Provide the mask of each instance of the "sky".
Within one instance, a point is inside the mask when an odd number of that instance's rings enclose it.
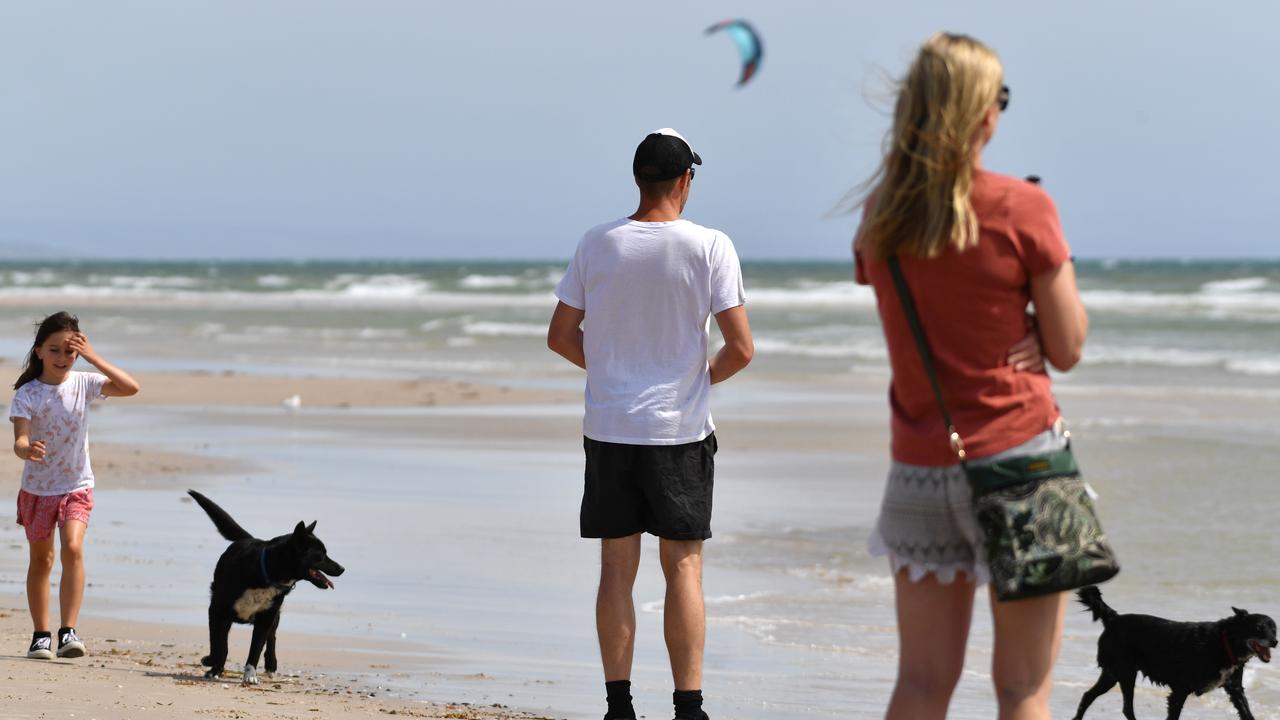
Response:
[[[875,171],[892,101],[890,79],[902,75],[920,43],[938,29],[972,34],[1000,54],[1013,97],[983,163],[996,172],[1039,175],[1057,203],[1074,253],[1085,258],[1280,257],[1280,63],[1273,48],[1280,4],[1268,2],[945,2],[593,1],[275,0],[114,0],[110,3],[0,2],[0,257],[564,259],[587,227],[634,212],[637,197],[629,166],[635,146],[651,129],[673,125],[703,156],[685,217],[728,232],[743,259],[846,259],[857,218],[837,209],[843,196]],[[765,57],[756,79],[737,89],[738,59],[728,36],[702,36],[708,25],[733,16],[749,19],[764,37]]]

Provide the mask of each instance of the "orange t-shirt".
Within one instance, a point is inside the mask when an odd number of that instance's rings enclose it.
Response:
[[[1029,332],[1026,312],[1030,299],[1030,278],[1058,267],[1071,257],[1053,201],[1041,188],[1024,180],[979,170],[975,174],[970,196],[979,224],[979,243],[961,253],[950,247],[935,259],[901,256],[901,266],[934,357],[934,363],[949,411],[971,458],[983,457],[1017,446],[1049,428],[1059,415],[1047,372],[1016,371],[1006,362],[1009,349]],[[865,261],[855,247],[856,281],[873,286],[889,352],[892,375],[890,393],[893,460],[905,463],[934,466],[955,464],[959,461],[949,445],[946,429],[903,311],[886,261]]]

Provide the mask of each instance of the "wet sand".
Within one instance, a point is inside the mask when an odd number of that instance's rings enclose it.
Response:
[[[197,372],[132,372],[143,389],[137,396],[122,400],[131,404],[170,406],[281,406],[287,400],[297,397],[297,407],[416,407],[438,405],[527,403],[534,402],[580,402],[581,393],[531,389],[431,378],[407,379],[383,379],[299,376],[250,375],[228,372],[219,373]],[[17,377],[21,370],[16,366],[0,365],[0,377]],[[76,370],[95,371],[81,361]],[[6,390],[1,397],[7,402],[13,395]]]
[[[25,610],[14,612],[0,673],[39,686],[30,696],[0,688],[0,717],[22,711],[50,679],[102,673],[104,699],[124,684],[133,700],[152,692],[181,693],[209,702],[187,713],[104,715],[93,705],[77,706],[76,717],[310,717],[379,717],[395,706],[306,704],[314,697],[405,702],[462,700],[586,720],[603,709],[591,609],[599,548],[575,536],[581,481],[581,397],[573,393],[505,393],[528,401],[483,402],[471,397],[417,406],[394,392],[399,381],[372,381],[386,404],[342,405],[319,388],[343,389],[349,383],[318,378],[295,413],[268,399],[220,404],[235,385],[283,394],[285,379],[217,375],[182,402],[155,402],[162,381],[148,377],[142,397],[104,403],[93,422],[102,511],[90,545],[95,555],[83,624],[95,652],[146,641],[140,622],[155,623],[156,644],[135,650],[173,668],[154,678],[129,659],[109,655],[107,668],[61,670],[17,658],[28,639]],[[747,379],[716,388],[713,401],[721,446],[717,462],[716,537],[707,550],[708,643],[706,688],[713,717],[878,717],[892,686],[896,641],[887,564],[866,554],[865,537],[876,512],[887,460],[884,375]],[[1057,393],[1126,570],[1105,592],[1116,609],[1186,620],[1213,619],[1233,605],[1270,613],[1277,536],[1265,522],[1239,522],[1280,512],[1270,477],[1252,468],[1280,464],[1274,419],[1280,390],[1106,385],[1085,377],[1061,381]],[[326,545],[349,570],[332,593],[302,587],[290,597],[280,661],[297,678],[247,691],[233,682],[187,685],[207,644],[201,625],[212,563],[225,545],[194,505],[180,503],[188,486],[208,492],[247,528],[267,536],[317,518]],[[650,540],[637,585],[637,709],[652,718],[669,710],[670,677],[662,644],[662,582]],[[1055,677],[1054,712],[1067,718],[1095,676],[1096,625],[1073,607]],[[976,610],[968,663],[952,714],[962,720],[994,717],[989,671],[992,627],[984,609]],[[3,524],[0,537],[0,607],[20,608],[25,552],[19,529]],[[1280,686],[1273,667],[1251,662],[1245,683],[1259,718],[1274,717]],[[1160,716],[1165,695],[1146,683],[1137,691],[1138,714]],[[1231,713],[1224,694],[1195,699],[1187,712]],[[232,658],[243,658],[248,632],[240,626],[232,634]],[[1104,716],[1120,704],[1115,693],[1098,701]],[[164,379],[189,387],[186,374],[169,372]]]

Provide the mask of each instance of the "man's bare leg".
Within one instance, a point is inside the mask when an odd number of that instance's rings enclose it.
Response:
[[[632,594],[640,560],[641,534],[602,540],[601,572],[596,605],[596,621],[603,667],[606,681],[629,680],[632,666],[636,623]]]
[[[664,609],[664,632],[672,669],[678,717],[682,704],[688,704],[701,716],[701,696],[702,668],[705,634],[705,612],[702,585],[702,540],[687,541],[660,539],[660,557],[667,585]]]

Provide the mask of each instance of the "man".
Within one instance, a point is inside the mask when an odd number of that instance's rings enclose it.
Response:
[[[636,625],[632,591],[638,568],[643,531],[659,536],[661,563],[667,585],[663,628],[675,685],[675,717],[681,720],[703,720],[701,682],[705,619],[701,579],[701,543],[710,536],[715,436],[709,409],[710,385],[727,379],[749,364],[753,350],[738,259],[730,239],[722,233],[681,219],[700,157],[679,133],[667,127],[650,133],[636,149],[632,167],[641,200],[632,216],[592,228],[583,237],[556,293],[560,301],[549,324],[548,347],[587,371],[583,428],[586,468],[580,519],[582,537],[602,539],[602,559],[596,618],[608,699],[607,720],[635,719],[629,688]],[[725,346],[708,362],[708,317],[714,316],[724,338]]]

